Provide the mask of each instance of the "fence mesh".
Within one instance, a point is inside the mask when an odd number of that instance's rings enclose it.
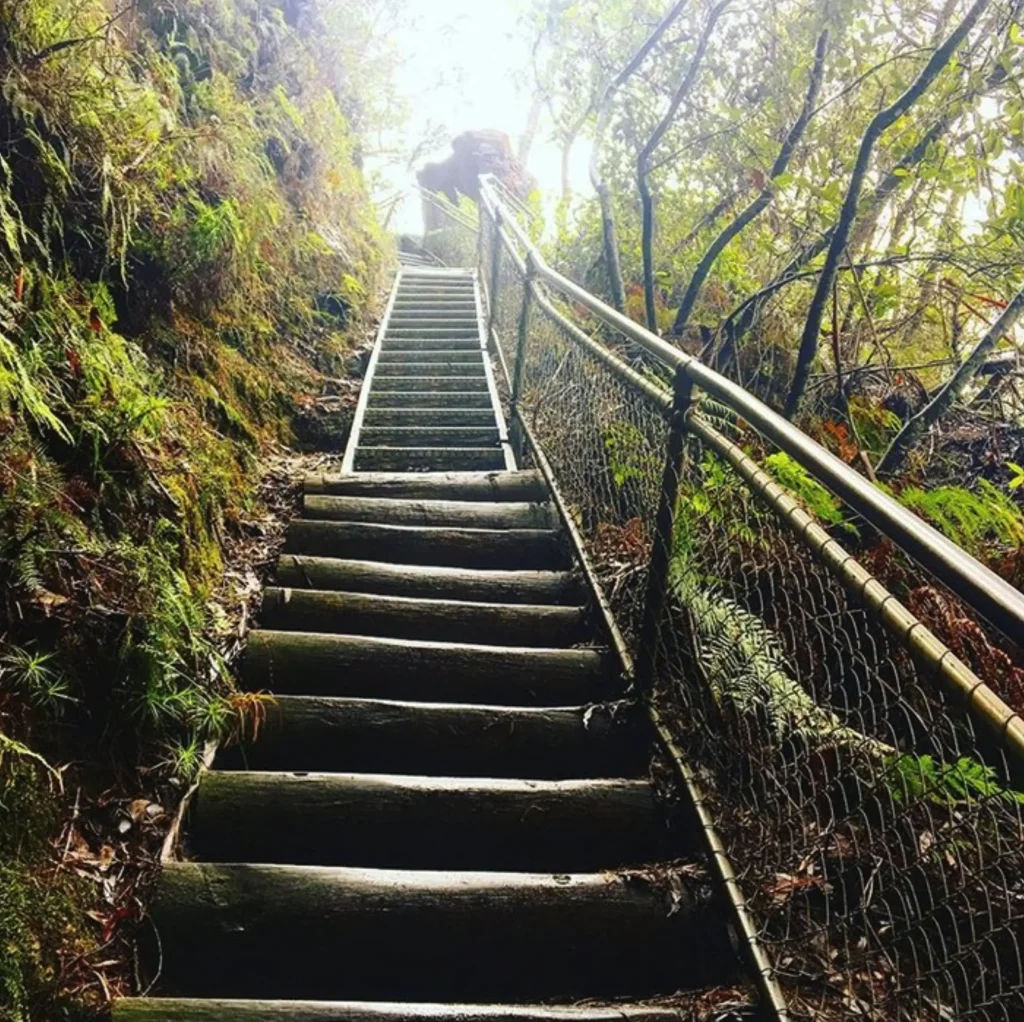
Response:
[[[880,537],[792,460],[710,401],[701,414],[712,429],[689,429],[679,470],[667,597],[656,640],[654,697],[696,769],[769,957],[797,1015],[912,1020],[1024,1020],[1024,840],[1022,783],[997,746],[943,692],[935,669],[913,659],[908,635],[894,637],[861,592],[853,592],[764,494],[734,467],[740,447],[807,506],[825,529],[1013,705],[1024,675],[972,615],[922,568]],[[580,343],[564,320],[532,303],[517,409],[549,461],[620,626],[636,654],[669,429],[663,410]],[[512,375],[524,282],[492,228],[480,249],[486,261],[499,245],[495,335]],[[623,338],[613,343],[616,355],[645,373],[644,358]]]
[[[519,410],[548,459],[586,545],[588,556],[609,600],[619,626],[634,650],[638,639],[646,589],[648,565],[660,495],[668,428],[663,412],[609,371],[607,366],[581,348],[561,324],[542,307],[534,305],[522,369]]]
[[[690,756],[705,772],[716,819],[778,973],[798,1007],[838,1017],[922,1019],[1020,1018],[1024,1003],[1019,937],[1024,911],[1021,798],[1002,778],[1005,763],[943,697],[936,678],[916,665],[910,654],[766,506],[726,460],[691,437],[681,471],[668,600],[657,649],[657,692]],[[836,519],[831,531],[850,547],[862,541],[851,518]],[[915,587],[932,589],[935,585],[918,569]]]
[[[512,380],[517,354],[519,322],[525,291],[525,281],[511,255],[499,242],[496,247],[487,246],[488,261],[479,272],[488,279],[489,297],[494,307],[487,312],[491,317],[498,358],[502,365],[502,372],[498,373],[499,392],[508,415]],[[494,261],[497,257],[497,274],[494,273]]]

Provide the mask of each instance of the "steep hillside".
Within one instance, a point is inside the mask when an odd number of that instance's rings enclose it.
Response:
[[[142,0],[114,8],[98,0],[0,0],[0,579],[5,591],[0,628],[0,1020],[59,1019],[99,1009],[130,973],[122,954],[123,934],[140,912],[140,877],[209,739],[224,739],[259,722],[262,705],[234,690],[227,659],[247,590],[242,573],[225,571],[226,551],[243,545],[247,522],[261,514],[257,489],[265,454],[294,438],[296,415],[344,365],[370,318],[382,260],[382,238],[362,180],[358,141],[370,108],[357,44],[371,5],[347,4],[343,14],[296,1]]]

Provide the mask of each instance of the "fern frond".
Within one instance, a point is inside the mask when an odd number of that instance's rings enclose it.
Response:
[[[786,655],[780,639],[764,622],[714,586],[700,583],[678,556],[670,567],[670,588],[674,597],[689,612],[693,625],[692,634],[698,659],[717,703],[730,705],[744,715],[760,713],[766,716],[770,730],[778,742],[796,734],[816,744],[844,744],[874,756],[895,754],[892,747],[843,724],[835,712],[817,703],[794,678],[786,662]]]

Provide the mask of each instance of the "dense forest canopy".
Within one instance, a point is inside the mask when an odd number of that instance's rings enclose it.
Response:
[[[563,269],[800,420],[864,472],[923,472],[932,483],[982,473],[1004,491],[1020,477],[1022,400],[1016,319],[1024,276],[1024,96],[1024,34],[1020,3],[588,3],[531,4],[521,24],[532,58],[530,81],[539,133],[549,135],[563,150],[559,227],[550,252]],[[573,149],[590,147],[592,189],[572,188]],[[914,449],[913,439],[934,422],[942,430],[937,451]],[[911,431],[892,444],[907,419]]]

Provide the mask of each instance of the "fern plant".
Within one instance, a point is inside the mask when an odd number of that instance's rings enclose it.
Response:
[[[979,479],[977,492],[956,486],[942,486],[929,489],[908,487],[898,494],[899,501],[929,521],[949,538],[976,556],[984,557],[1001,549],[1015,549],[1024,545],[1024,514],[1011,498],[986,479]]]

